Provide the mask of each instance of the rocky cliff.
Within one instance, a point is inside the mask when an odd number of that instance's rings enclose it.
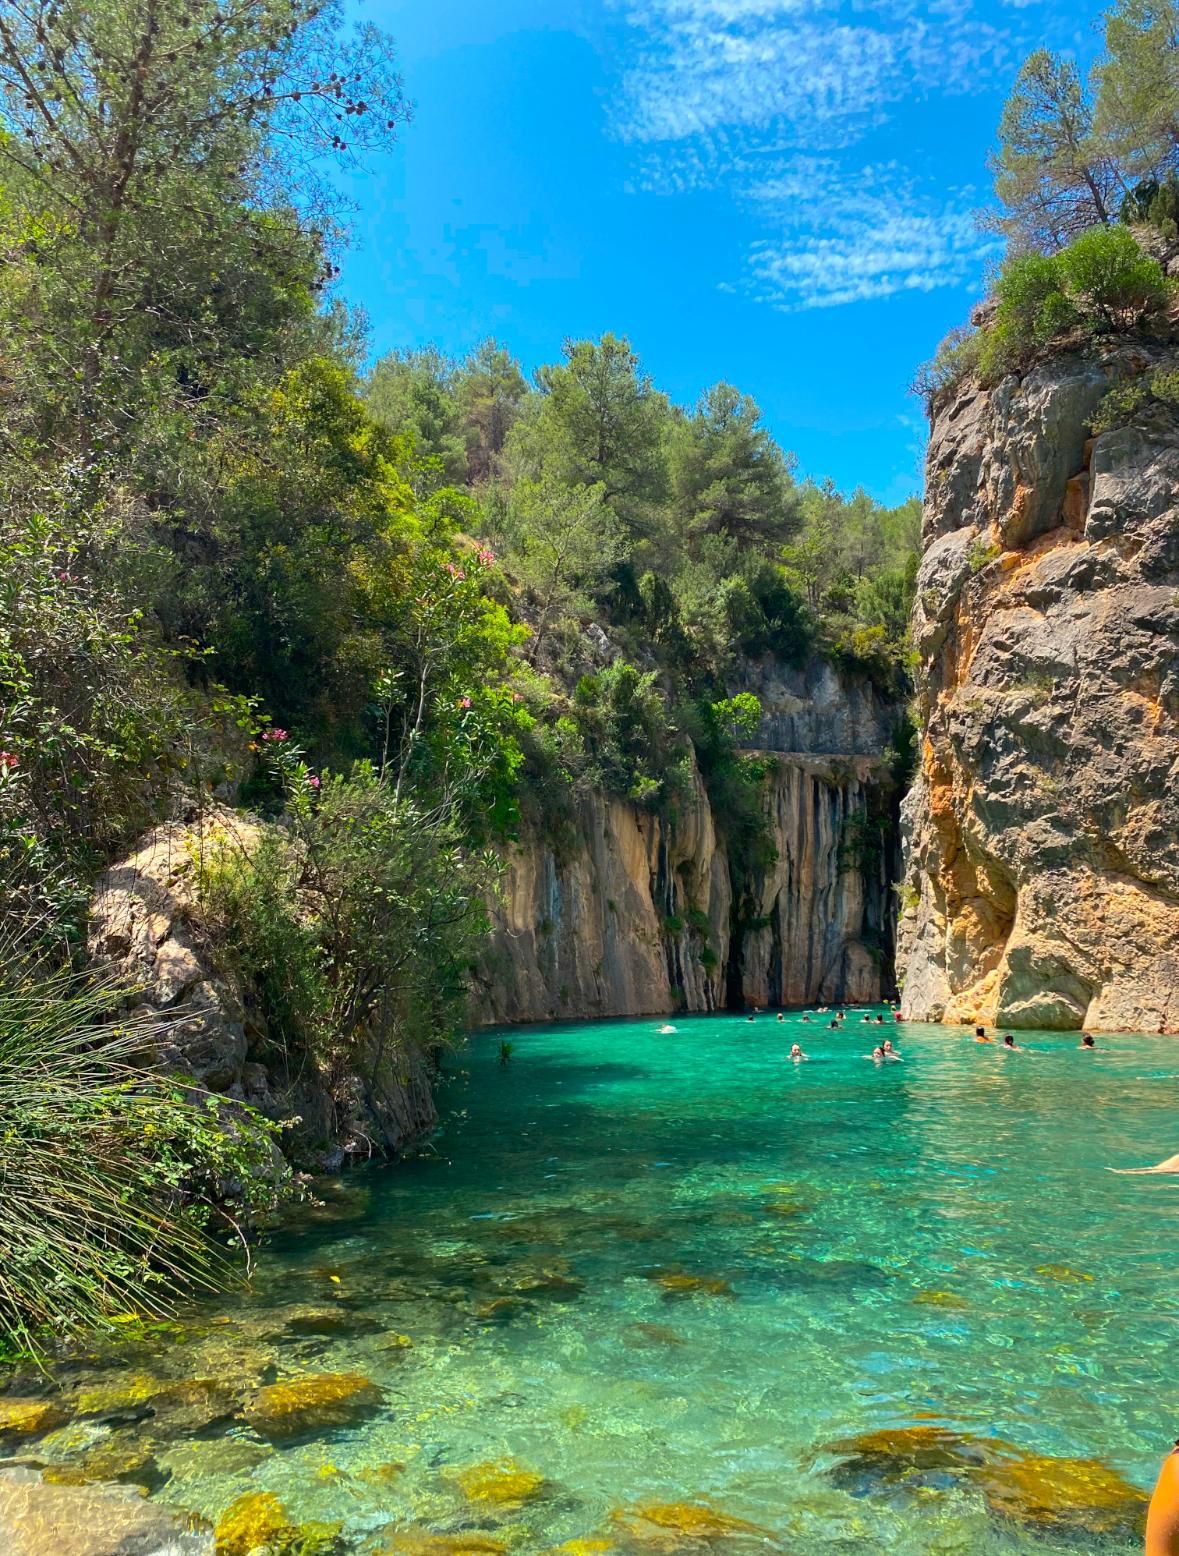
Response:
[[[868,684],[847,683],[825,664],[791,672],[769,663],[751,668],[742,684],[762,696],[765,715],[759,736],[770,766],[763,798],[776,860],[751,872],[736,866],[725,843],[724,817],[716,817],[698,773],[687,797],[666,817],[593,792],[581,797],[573,844],[558,849],[538,832],[527,836],[509,853],[503,900],[477,982],[474,1013],[483,1023],[569,1019],[883,997],[892,979],[890,863],[878,823],[889,807],[889,778],[880,756],[887,746],[897,710]],[[846,744],[836,755],[821,746],[831,730]],[[772,748],[788,739],[796,749]]]
[[[129,1001],[152,1019],[157,1033],[150,1061],[291,1126],[284,1136],[284,1149],[299,1164],[334,1170],[346,1157],[397,1152],[430,1131],[437,1122],[428,1064],[419,1054],[405,1054],[396,1069],[363,1078],[356,1073],[328,1076],[306,1056],[294,1056],[274,1040],[252,991],[234,971],[232,962],[203,929],[198,886],[201,853],[226,849],[251,854],[261,837],[261,826],[238,813],[218,808],[208,814],[160,826],[99,879],[91,906],[89,948],[96,965],[133,991]]]
[[[1061,356],[987,391],[969,382],[942,404],[933,421],[928,457],[924,541],[915,617],[922,741],[919,777],[905,805],[906,859],[897,949],[905,1016],[1033,1027],[1179,1032],[1179,427],[1165,409],[1091,437],[1093,418],[1111,385],[1177,366],[1162,346],[1112,348],[1102,357]]]

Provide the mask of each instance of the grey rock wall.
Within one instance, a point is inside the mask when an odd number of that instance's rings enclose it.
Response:
[[[914,619],[924,728],[919,778],[904,807],[905,873],[898,951],[905,1014],[912,1018],[1034,1027],[1179,1032],[1179,429],[1166,417],[1089,437],[1094,411],[1112,381],[1158,364],[1141,350],[1112,352],[1101,362],[1065,357],[989,391],[968,384],[939,412],[930,434],[923,562]]]

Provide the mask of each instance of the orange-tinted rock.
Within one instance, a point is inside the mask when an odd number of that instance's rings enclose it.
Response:
[[[1046,1533],[1060,1532],[1137,1541],[1141,1537],[1148,1498],[1145,1492],[1125,1480],[1117,1471],[1095,1459],[1046,1456],[1022,1452],[990,1462],[979,1477],[989,1512]]]
[[[541,1494],[545,1486],[544,1476],[509,1459],[479,1463],[457,1471],[453,1477],[465,1499],[474,1504],[506,1508],[517,1507]]]
[[[248,1404],[244,1412],[246,1420],[261,1435],[273,1438],[284,1438],[328,1428],[349,1425],[374,1412],[382,1402],[381,1390],[363,1375],[354,1373],[327,1373],[295,1378],[263,1387]]]

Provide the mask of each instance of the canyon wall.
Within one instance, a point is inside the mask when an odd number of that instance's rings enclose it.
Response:
[[[1102,356],[1061,356],[989,391],[967,382],[935,414],[928,454],[924,541],[914,621],[923,732],[918,779],[904,805],[905,867],[897,952],[904,1014],[911,1019],[1064,1029],[1179,1031],[1179,430],[1166,408],[1091,438],[1093,416],[1111,384],[1178,365],[1162,346],[1115,346]]]
[[[758,691],[765,715],[758,739],[769,763],[764,802],[776,860],[765,868],[735,868],[700,775],[694,772],[689,794],[667,818],[596,792],[581,796],[573,841],[560,851],[540,833],[525,836],[508,854],[503,901],[475,984],[474,1019],[484,1023],[590,1018],[841,1000],[874,1001],[890,991],[892,974],[890,862],[887,846],[858,846],[881,833],[875,823],[889,808],[889,777],[883,761],[897,709],[867,683],[848,683],[826,664],[792,672],[769,662],[749,668],[739,688]],[[847,750],[820,749],[829,729],[841,737]],[[790,741],[800,749],[774,748],[775,740]]]

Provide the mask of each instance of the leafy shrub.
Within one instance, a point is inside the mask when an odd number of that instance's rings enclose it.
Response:
[[[942,399],[950,390],[977,371],[984,338],[982,334],[966,326],[958,326],[949,332],[940,343],[933,357],[919,367],[909,388],[924,401],[927,414],[931,414]]]
[[[1161,410],[1174,415],[1179,409],[1179,371],[1159,369],[1149,376],[1127,380],[1112,387],[1101,400],[1092,422],[1092,430],[1096,435],[1134,422],[1153,410]]]
[[[1160,265],[1143,251],[1131,233],[1124,227],[1094,227],[1067,246],[1057,258],[1070,297],[1086,315],[1098,317],[1108,328],[1125,327],[1136,323],[1148,312],[1162,303],[1168,294],[1167,282]]]
[[[620,659],[598,673],[581,678],[575,693],[575,714],[587,754],[586,777],[597,786],[644,804],[655,805],[665,796],[664,781],[675,740],[675,732],[654,672],[643,673]]]

